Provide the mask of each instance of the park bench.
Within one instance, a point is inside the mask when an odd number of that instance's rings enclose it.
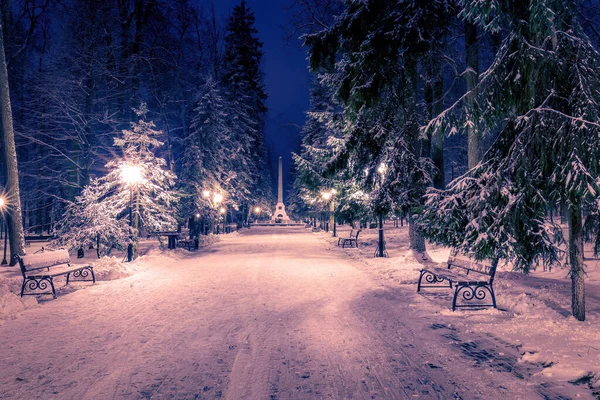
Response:
[[[26,247],[30,247],[31,246],[31,242],[47,242],[52,240],[55,238],[54,235],[25,235],[24,238]]]
[[[491,265],[487,265],[458,254],[458,250],[453,249],[450,254],[446,268],[432,267],[428,267],[421,270],[419,278],[417,291],[419,292],[424,288],[455,288],[452,305],[453,312],[458,308],[491,307],[497,308],[495,294],[493,288],[493,283],[498,263],[498,259],[493,260]],[[485,301],[488,293],[491,298],[491,304],[486,304]],[[460,295],[464,301],[461,305],[456,303]]]
[[[349,235],[348,239],[349,237],[350,239],[354,237],[354,228],[352,228],[349,234]],[[347,238],[344,238],[340,237],[338,240],[338,244],[336,245],[341,246],[342,241]]]
[[[168,249],[172,250],[178,247],[178,240],[181,235],[181,233],[176,231],[157,231],[153,232],[149,232],[148,236],[166,236],[167,238]]]
[[[25,295],[50,294],[56,299],[56,292],[53,280],[56,277],[66,275],[66,285],[71,281],[88,281],[95,282],[95,277],[93,267],[88,265],[80,266],[71,265],[70,257],[67,250],[62,249],[54,251],[47,251],[40,253],[29,255],[19,256],[18,259],[23,278],[23,282],[21,292],[21,297]],[[31,293],[25,293],[26,288],[33,292]],[[48,286],[51,288],[51,292],[47,292]],[[36,292],[40,290],[43,292]]]
[[[339,246],[341,242],[341,248],[351,247],[350,248],[354,247],[358,248],[358,239],[359,235],[361,232],[361,230],[358,230],[353,236],[352,232],[353,233],[351,230],[349,238],[340,238],[338,242],[338,246]]]

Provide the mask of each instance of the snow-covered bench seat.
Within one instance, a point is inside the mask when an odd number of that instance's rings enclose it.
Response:
[[[493,288],[493,283],[498,261],[498,259],[493,260],[490,265],[483,264],[466,257],[460,256],[457,250],[453,250],[448,259],[447,268],[430,267],[422,269],[420,272],[417,291],[419,292],[424,288],[455,288],[452,305],[453,312],[458,308],[491,307],[497,308],[495,294]],[[488,294],[491,296],[491,304],[484,302]],[[463,300],[460,304],[456,304],[460,294]]]
[[[60,276],[66,275],[67,284],[71,281],[86,281],[95,282],[95,277],[93,267],[88,265],[78,266],[72,265],[68,251],[62,249],[54,251],[46,251],[38,254],[26,255],[18,257],[19,263],[23,277],[23,282],[21,292],[21,297],[25,295],[51,294],[56,299],[56,293],[53,278]],[[48,286],[51,288],[51,292],[47,292]],[[28,293],[24,292],[28,289]]]

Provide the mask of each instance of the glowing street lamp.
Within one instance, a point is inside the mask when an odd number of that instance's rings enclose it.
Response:
[[[223,234],[227,233],[226,232],[226,220],[227,218],[226,209],[225,207],[221,207],[219,210],[220,214],[223,215]]]
[[[255,207],[254,212],[255,210],[255,214],[259,214],[261,210],[260,207]]]
[[[6,258],[7,246],[7,234],[6,215],[5,208],[6,204],[6,200],[2,197],[0,197],[0,211],[2,214],[3,225],[2,227],[4,234],[4,238],[3,257],[2,261],[0,265],[7,265],[8,263]]]
[[[208,190],[203,190],[202,194],[203,196],[210,205],[211,207],[216,209],[218,207],[219,203],[223,202],[224,198],[224,197],[221,193],[213,192],[212,192]],[[216,226],[217,230],[216,233],[218,234],[219,225],[218,220]],[[222,213],[225,211],[221,212]]]
[[[123,181],[127,184],[133,185],[137,185],[142,179],[142,171],[140,166],[134,165],[126,165],[121,168],[121,177]]]
[[[138,220],[136,215],[135,224],[134,225],[133,212],[133,195],[134,189],[137,191],[139,183],[143,181],[143,176],[141,167],[137,165],[123,165],[120,172],[122,181],[130,187],[129,192],[130,192],[129,209],[130,226],[135,228],[137,231],[138,225]],[[131,241],[128,245],[127,254],[128,263],[134,260],[134,249],[133,244]],[[138,197],[136,194],[136,209],[138,205]]]
[[[338,192],[335,189],[331,189],[331,190],[327,192],[323,192],[321,195],[324,200],[328,202],[329,202],[329,213],[330,211],[329,220],[330,218],[329,224],[333,226],[333,237],[337,237],[336,227],[335,212],[335,208],[333,199],[334,195]],[[328,225],[327,228],[329,227]]]

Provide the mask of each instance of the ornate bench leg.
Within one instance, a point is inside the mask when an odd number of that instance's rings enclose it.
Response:
[[[53,298],[56,299],[57,297],[54,284],[53,285],[53,280],[50,276],[49,281],[51,286]]]
[[[497,308],[496,303],[495,294],[492,287],[487,283],[483,283],[474,285],[464,284],[460,284],[456,286],[456,290],[454,296],[452,307],[453,312],[458,307],[492,307]],[[471,300],[482,301],[486,298],[486,291],[489,292],[492,299],[492,304],[483,304],[479,303],[471,304],[466,304],[459,306],[456,304],[459,293],[462,293],[462,296],[465,302],[470,302]]]
[[[87,282],[91,281],[95,283],[95,277],[94,272],[92,266],[87,266],[79,270],[71,271],[67,276],[67,285],[70,281],[81,282]],[[91,280],[86,278],[91,274]]]
[[[421,270],[423,271],[420,271],[420,276],[419,276],[417,292],[420,292],[422,279],[426,272],[426,271]]]
[[[493,306],[493,307],[497,309],[497,305],[494,291],[492,286],[490,285],[489,284],[488,288],[490,292],[492,300]]]
[[[21,297],[25,295],[25,289],[28,288],[34,293],[27,293],[27,295],[46,294],[52,294],[55,299],[56,297],[56,293],[52,277],[47,276],[38,278],[30,277],[25,278],[22,286],[21,293]],[[35,293],[36,290],[46,290],[48,287],[49,284],[52,292]]]
[[[459,292],[463,286],[461,285],[456,285],[454,296],[453,295],[452,309],[453,313],[456,309],[456,303]]]

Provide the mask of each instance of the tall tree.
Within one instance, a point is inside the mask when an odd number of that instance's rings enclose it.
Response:
[[[270,174],[267,165],[264,136],[265,118],[267,109],[265,103],[267,96],[264,86],[261,68],[261,62],[263,55],[262,49],[263,44],[258,38],[254,14],[247,5],[246,1],[242,0],[240,4],[234,8],[232,14],[227,21],[225,41],[225,50],[222,79],[225,85],[227,93],[227,99],[231,105],[232,112],[231,119],[236,137],[236,141],[242,144],[238,152],[239,157],[244,156],[246,160],[240,159],[237,165],[237,170],[244,169],[250,171],[252,180],[247,191],[248,195],[239,197],[239,203],[248,202],[250,193],[254,199],[268,198],[272,197],[270,186]]]
[[[419,72],[424,70],[425,61],[433,59],[433,53],[452,15],[452,7],[449,1],[419,2],[392,2],[381,0],[358,1],[344,1],[345,9],[334,25],[317,33],[305,36],[312,67],[317,73],[322,68],[322,80],[333,86],[344,105],[348,125],[347,134],[339,151],[328,165],[329,172],[350,167],[356,176],[363,176],[366,182],[379,182],[373,195],[380,214],[399,208],[410,209],[410,217],[420,209],[422,193],[430,180],[431,137],[420,137],[419,128],[426,118],[420,106],[426,99],[431,105],[436,104],[432,95],[440,91],[433,89],[427,99],[420,92]],[[425,250],[425,243],[415,224],[410,223],[410,248],[421,252]],[[438,151],[441,143],[436,143],[436,158],[443,169],[443,152]],[[379,177],[375,169],[384,164],[386,173]],[[439,73],[432,73],[432,82],[438,81]]]
[[[512,261],[515,267],[526,271],[536,263],[556,264],[561,261],[563,237],[560,226],[545,216],[554,204],[565,204],[569,212],[569,233],[567,257],[572,283],[572,313],[577,320],[585,320],[583,245],[583,211],[587,212],[589,225],[597,227],[600,215],[598,206],[600,165],[597,155],[600,151],[600,56],[589,40],[578,21],[576,3],[572,1],[538,0],[499,2],[494,0],[464,0],[462,15],[464,19],[491,33],[501,33],[503,39],[491,65],[473,89],[431,123],[428,128],[449,130],[470,120],[463,106],[472,107],[468,100],[473,97],[477,106],[475,110],[482,122],[478,127],[483,135],[499,135],[481,163],[445,191],[430,191],[422,227],[435,241],[458,247],[479,257],[499,257]],[[600,251],[600,231],[594,228],[596,235],[596,251]]]
[[[11,256],[10,265],[15,265],[16,261],[16,256],[24,254],[24,241],[18,171],[17,157],[15,144],[12,113],[8,74],[5,55],[2,12],[0,12],[0,115],[2,122],[2,138],[3,160],[6,166],[5,205],[6,210],[3,209],[8,225],[8,232],[10,244],[10,252]]]

